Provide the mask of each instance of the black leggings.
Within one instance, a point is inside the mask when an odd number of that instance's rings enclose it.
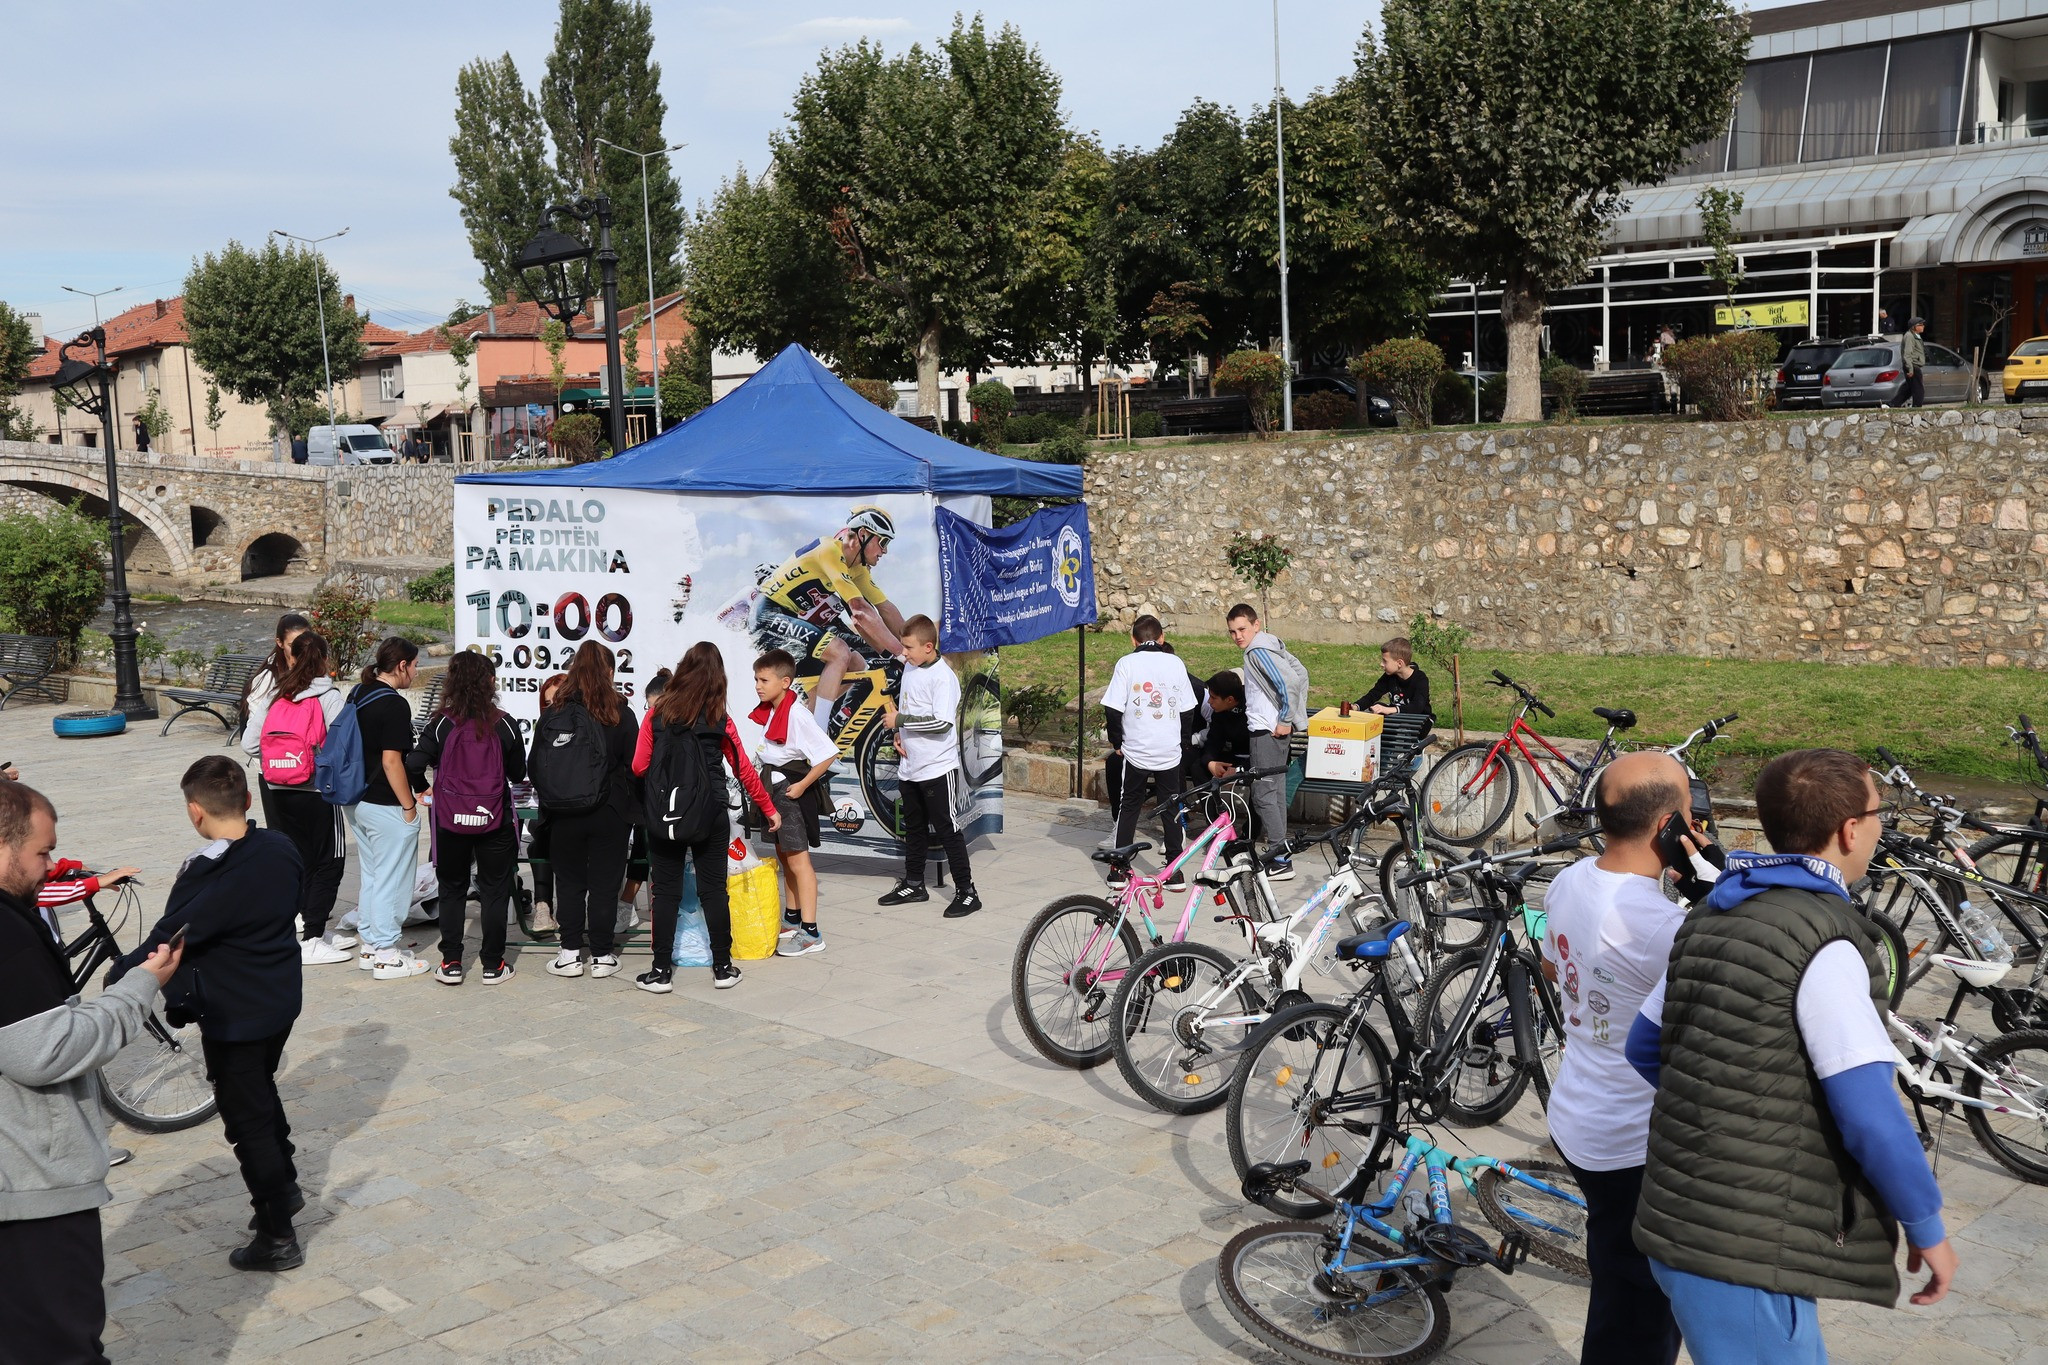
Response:
[[[1182,789],[1182,773],[1180,769],[1150,770],[1125,762],[1116,810],[1115,842],[1120,847],[1134,842],[1148,786],[1156,798],[1163,829],[1163,863],[1169,863],[1181,853],[1184,840],[1178,804]]]
[[[276,829],[287,836],[298,850],[304,867],[297,910],[303,921],[302,936],[309,940],[325,933],[345,869],[345,840],[342,808],[330,804],[310,786],[272,786],[266,783],[263,790]]]
[[[557,896],[556,913],[560,928],[560,948],[565,951],[581,949],[587,944],[593,957],[614,953],[618,895],[623,883],[629,845],[629,825],[609,804],[580,815],[549,815],[550,858]]]
[[[655,836],[649,838],[654,963],[657,968],[671,967],[686,858],[694,860],[700,905],[706,920],[714,967],[730,965],[732,940],[727,877],[727,839],[721,834],[690,845]]]
[[[461,962],[471,867],[474,862],[481,900],[479,961],[486,969],[503,961],[507,931],[507,910],[516,871],[517,841],[513,821],[508,817],[496,830],[476,835],[435,829],[435,853],[442,962]]]
[[[973,883],[965,841],[954,825],[948,779],[945,775],[921,781],[899,780],[906,854],[905,880],[920,885],[924,885],[929,846],[934,837],[943,850],[958,892],[972,889]]]

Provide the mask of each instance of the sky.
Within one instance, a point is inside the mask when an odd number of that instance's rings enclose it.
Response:
[[[43,315],[46,334],[69,337],[93,322],[92,301],[63,291],[121,289],[100,301],[102,314],[177,292],[194,258],[235,238],[255,246],[274,228],[313,238],[349,228],[323,247],[343,286],[379,322],[411,331],[440,322],[457,299],[482,297],[450,186],[454,75],[470,59],[510,52],[531,88],[552,45],[556,0],[353,0],[341,6],[210,0],[204,6],[115,1],[90,5],[9,6],[7,135],[0,146],[0,301]],[[797,85],[825,49],[872,36],[893,52],[946,33],[957,6],[896,0],[790,0],[768,5],[692,5],[655,0],[655,58],[662,68],[669,141],[690,144],[672,160],[687,205],[707,200],[739,163],[759,171]],[[1243,110],[1270,99],[1274,78],[1270,8],[1216,0],[1123,8],[1048,0],[1037,5],[993,4],[981,11],[992,26],[1013,22],[1061,77],[1069,123],[1114,145],[1155,145],[1191,101],[1204,97]],[[1341,77],[1378,0],[1280,0],[1281,78],[1296,99]]]

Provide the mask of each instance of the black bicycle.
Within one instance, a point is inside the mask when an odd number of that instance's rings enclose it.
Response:
[[[154,1010],[146,1016],[143,1029],[99,1071],[101,1097],[108,1111],[131,1128],[146,1133],[164,1133],[193,1127],[213,1117],[218,1107],[207,1076],[196,1025],[173,1026]],[[78,937],[63,946],[71,963],[74,988],[83,994],[96,974],[124,951],[115,930],[133,915],[139,923],[139,900],[131,882],[116,890],[115,921],[111,924],[90,895],[82,903],[89,922]]]

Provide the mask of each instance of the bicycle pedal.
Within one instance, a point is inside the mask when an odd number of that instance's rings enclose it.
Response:
[[[1522,1264],[1528,1259],[1530,1247],[1526,1234],[1512,1231],[1504,1234],[1502,1241],[1494,1253],[1494,1264],[1503,1274],[1512,1274],[1516,1267]]]

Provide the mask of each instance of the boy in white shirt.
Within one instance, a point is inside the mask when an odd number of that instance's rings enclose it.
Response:
[[[771,649],[753,663],[754,682],[759,705],[748,716],[763,735],[753,758],[782,818],[775,836],[777,858],[783,869],[783,883],[795,906],[785,906],[783,931],[776,950],[778,956],[799,956],[825,949],[818,923],[818,882],[809,851],[820,842],[824,782],[839,752],[792,685],[797,670],[792,655],[780,649]]]
[[[928,616],[916,615],[905,622],[901,635],[906,663],[898,707],[883,722],[897,731],[900,762],[898,777],[906,851],[905,873],[896,887],[878,899],[879,906],[891,907],[929,900],[924,881],[930,840],[935,834],[956,880],[955,896],[943,914],[950,919],[972,914],[983,905],[974,887],[964,838],[953,824],[948,776],[959,767],[956,723],[962,697],[957,678],[940,656],[936,626]]]
[[[1165,862],[1171,863],[1183,851],[1183,833],[1176,804],[1182,789],[1183,744],[1193,722],[1199,719],[1200,697],[1194,692],[1185,664],[1165,647],[1163,624],[1150,614],[1139,616],[1131,628],[1134,652],[1119,659],[1103,697],[1107,735],[1113,748],[1125,761],[1117,806],[1116,847],[1132,843],[1148,786],[1156,797],[1163,824]],[[1168,889],[1184,889],[1184,878],[1177,870]],[[1112,886],[1120,885],[1113,873]]]

